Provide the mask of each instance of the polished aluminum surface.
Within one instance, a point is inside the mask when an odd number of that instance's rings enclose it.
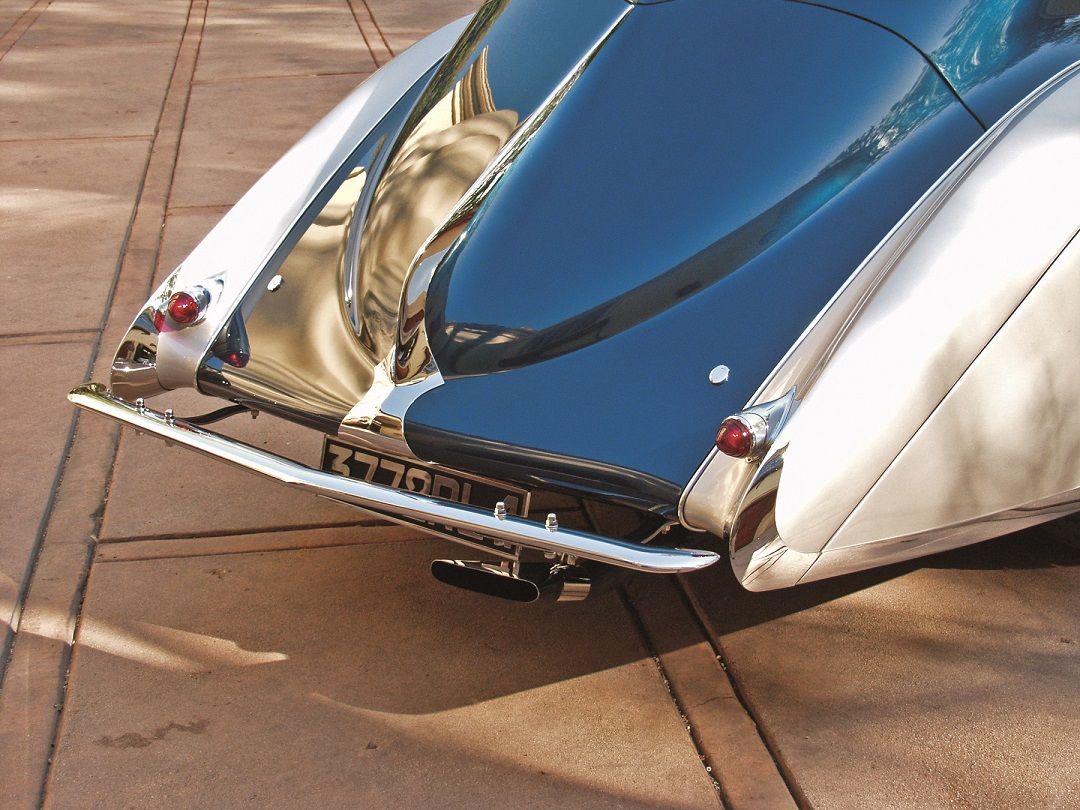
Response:
[[[525,142],[600,45],[586,39],[585,54],[554,75],[555,90],[523,95],[503,92],[498,103],[491,83],[507,77],[490,75],[488,29],[499,17],[480,14],[433,76],[356,146],[347,174],[326,187],[325,202],[280,264],[278,275],[290,284],[272,298],[256,286],[246,293],[234,317],[243,327],[250,360],[240,369],[210,358],[198,374],[203,391],[265,408],[385,452],[415,458],[404,436],[404,413],[417,397],[443,383],[425,333],[428,285],[440,261]],[[616,23],[630,11],[625,6],[615,17]]]
[[[390,520],[447,537],[447,531],[476,535],[517,546],[653,573],[677,573],[698,570],[720,559],[714,552],[640,545],[564,528],[554,529],[513,516],[499,518],[487,511],[320,471],[203,429],[179,419],[168,421],[165,416],[143,405],[142,409],[109,393],[103,385],[89,384],[73,389],[68,398],[78,406],[109,417],[177,445],[195,450],[296,488],[375,513]]]
[[[795,396],[762,463],[749,469],[714,452],[684,493],[683,516],[687,524],[728,536],[735,572],[749,589],[773,588],[925,554],[998,535],[1060,514],[1080,484],[1079,454],[1061,448],[1077,440],[1068,415],[1080,395],[1080,345],[1071,329],[1080,311],[1080,151],[1080,68],[1078,64],[1047,83],[998,124],[932,189],[867,260],[802,336],[751,402],[760,402],[789,392]]]
[[[418,253],[427,246],[432,235],[442,230],[449,214],[519,126],[520,111],[496,107],[488,73],[487,48],[482,48],[474,61],[444,93],[436,86],[417,105],[424,113],[399,139],[373,193],[358,241],[357,264],[347,270],[355,277],[357,319],[361,341],[374,358],[385,358],[395,348],[403,286],[413,300],[426,289],[426,284],[406,286],[407,277],[413,270]]]
[[[278,267],[276,275],[282,279],[281,286],[271,292],[269,283],[254,285],[245,295],[233,318],[243,323],[248,363],[237,369],[213,356],[208,357],[198,377],[202,389],[233,399],[271,402],[283,408],[324,419],[328,430],[368,391],[372,382],[374,361],[363,354],[352,327],[341,311],[341,249],[357,200],[370,178],[364,166],[353,166]]]
[[[414,45],[363,83],[296,144],[235,205],[152,296],[122,342],[112,374],[112,386],[121,394],[148,396],[168,389],[194,386],[198,367],[247,291],[258,281],[265,267],[289,233],[364,138],[377,126],[392,106],[428,69],[442,58],[469,21],[462,18]],[[199,285],[209,290],[213,299],[201,324],[182,330],[167,330],[161,335],[154,324],[154,311],[160,309],[174,291]]]

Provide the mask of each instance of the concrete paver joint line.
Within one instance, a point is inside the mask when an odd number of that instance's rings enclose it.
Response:
[[[98,334],[98,329],[80,329],[76,328],[45,331],[17,332],[0,334],[0,345],[14,345],[75,341],[82,342],[96,338]]]
[[[304,79],[342,77],[355,77],[358,84],[364,79],[371,75],[370,71],[354,70],[328,70],[324,71],[318,71],[247,76],[243,77],[243,83],[251,82],[278,81],[288,79]],[[227,85],[236,84],[238,80],[232,77],[200,79],[193,81],[193,86],[199,87],[217,85]],[[176,208],[191,208],[200,206],[179,206]]]
[[[360,0],[367,9],[369,14],[382,42],[383,45],[392,58],[396,54],[378,21],[372,11],[368,0]]]
[[[365,29],[365,24],[366,20],[362,20],[361,16],[354,5],[351,1],[349,4],[354,20],[368,50],[377,67],[381,67],[385,62],[376,54],[376,50],[372,43],[372,41]]]
[[[636,605],[627,592],[626,586],[619,586],[617,590],[619,599],[646,653],[651,659],[656,672],[673,707],[685,729],[699,761],[712,787],[718,805],[722,807],[732,807],[732,802],[725,786],[719,778],[710,757],[703,746],[700,737],[697,733],[668,674],[657,645]],[[581,510],[586,523],[593,531],[599,531],[598,519],[594,511],[585,502],[581,502]]]
[[[52,0],[38,0],[19,17],[15,20],[9,28],[0,38],[0,60],[2,60],[15,44],[37,19],[40,14],[49,6]]]
[[[33,45],[35,52],[47,52],[60,51],[70,49],[81,49],[85,48],[85,44],[81,42],[64,42],[58,43],[38,42]],[[149,47],[167,45],[173,45],[176,40],[168,39],[149,39],[147,40],[140,40],[138,44],[142,47]]]
[[[65,472],[75,440],[81,415],[76,412],[71,415],[64,447],[34,539],[27,564],[17,590],[11,623],[4,638],[4,654],[0,660],[0,684],[4,683],[8,666],[14,654],[14,645],[20,626],[24,608],[29,595],[52,517],[60,494]],[[151,154],[148,153],[134,201],[125,229],[104,309],[94,332],[95,338],[83,377],[89,378],[92,373],[100,347],[102,334],[106,325],[113,291],[119,278],[124,257],[134,225]]]
[[[718,801],[721,807],[734,807],[729,796],[725,795],[725,788],[715,776],[713,765],[701,745],[700,739],[692,725],[679,697],[673,688],[657,649],[647,631],[639,613],[623,587],[619,587],[619,597],[652,661],[674,707],[685,727],[693,745],[717,795]]]
[[[381,66],[390,60],[395,55],[380,27],[366,0],[347,0],[352,15],[370,53],[377,66]]]
[[[0,144],[29,143],[42,144],[67,143],[71,144],[84,143],[107,143],[137,141],[150,141],[151,137],[146,134],[113,134],[111,135],[89,135],[49,137],[39,136],[20,138],[0,138]]]
[[[0,699],[0,757],[12,779],[5,778],[6,807],[38,806],[45,800],[54,747],[62,729],[68,670],[79,627],[79,615],[111,481],[119,431],[113,426],[83,420],[73,413],[64,448],[16,600],[12,630],[5,644]],[[207,0],[194,0],[188,5],[185,26],[168,45],[175,48],[169,78],[163,89],[152,138],[106,295],[101,317],[90,348],[85,377],[90,379],[98,365],[102,343],[118,340],[134,306],[131,296],[146,298],[142,290],[149,287],[160,245],[161,233],[195,61],[196,46],[205,18]],[[49,2],[35,4],[0,41],[0,59],[5,55]],[[23,733],[6,733],[19,728]]]
[[[761,722],[760,717],[746,697],[737,673],[727,663],[719,637],[702,606],[683,577],[677,577],[678,592],[701,629],[720,665],[727,674],[733,691],[743,709],[753,722],[761,741],[775,764],[780,775],[795,801],[800,808],[809,808],[813,806],[799,784],[797,778],[780,751],[767,726]]]
[[[266,527],[253,527],[238,531],[234,529],[209,529],[193,532],[175,532],[111,536],[100,538],[99,542],[104,545],[172,540],[189,540],[230,537],[239,534],[251,535],[276,533],[282,531],[284,527],[268,526]],[[291,532],[349,528],[363,528],[395,525],[377,518],[359,518],[351,521],[340,521],[313,523],[299,523],[288,526],[287,530]]]
[[[770,810],[795,810],[799,803],[780,771],[773,753],[765,743],[756,722],[739,699],[728,672],[722,667],[714,648],[673,582],[654,579],[629,581],[624,588],[650,652],[656,655],[667,686],[714,780],[719,784],[722,798],[727,805],[742,808],[764,807]]]

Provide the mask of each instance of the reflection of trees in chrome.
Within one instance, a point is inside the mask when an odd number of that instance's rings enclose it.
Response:
[[[399,141],[373,196],[361,238],[362,247],[356,272],[361,331],[360,340],[376,361],[387,356],[397,331],[398,308],[404,280],[417,254],[510,137],[520,121],[517,111],[496,108],[488,76],[488,47],[484,46],[456,81],[437,99],[421,104],[426,110]]]
[[[455,90],[460,81],[459,74],[463,65],[469,64],[471,58],[478,50],[481,42],[487,37],[493,24],[509,4],[509,0],[489,0],[477,11],[461,36],[449,51],[416,105],[410,113],[402,129],[402,133],[411,133],[432,108]]]
[[[1080,41],[1080,0],[970,0],[945,33],[943,43],[930,55],[959,92],[963,93],[992,77],[997,76],[1046,44],[1071,39]]]
[[[237,390],[315,415],[331,417],[348,411],[370,386],[372,377],[370,366],[359,362],[354,333],[342,315],[338,272],[355,203],[368,179],[366,170],[359,165],[343,180],[282,264],[279,272],[286,281],[281,290],[261,295],[245,319],[251,357],[244,370],[222,369]]]
[[[371,387],[373,365],[389,354],[397,328],[398,310],[404,279],[419,249],[450,212],[518,126],[519,114],[511,109],[497,110],[488,75],[488,47],[482,43],[490,19],[495,18],[507,0],[487,4],[419,99],[381,164],[382,140],[367,150],[300,238],[281,266],[281,275],[289,281],[280,293],[260,296],[245,316],[252,358],[243,370],[222,369],[233,389],[311,415],[340,419]],[[359,337],[341,299],[351,290],[358,314]],[[347,249],[353,227],[360,232],[358,256]]]
[[[1080,0],[970,0],[946,31],[943,43],[932,53],[932,59],[960,94],[1003,72],[1046,44],[1071,39],[1080,40]],[[908,92],[894,104],[883,118],[852,143],[824,169],[819,177],[853,178],[872,165],[927,120],[955,101],[954,93],[931,68],[927,66]]]

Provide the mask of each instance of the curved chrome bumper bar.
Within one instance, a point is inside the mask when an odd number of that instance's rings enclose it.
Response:
[[[77,406],[113,418],[140,431],[213,457],[296,488],[375,513],[386,519],[427,530],[437,525],[436,534],[447,535],[443,528],[545,552],[577,557],[611,565],[651,573],[686,573],[706,567],[720,559],[710,551],[646,546],[564,528],[550,530],[541,524],[509,516],[500,518],[484,510],[385,487],[320,471],[203,429],[192,424],[114,396],[103,385],[91,383],[72,390],[68,398]]]

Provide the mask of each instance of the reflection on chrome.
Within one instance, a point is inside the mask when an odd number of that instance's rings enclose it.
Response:
[[[181,384],[186,363],[197,364],[196,384],[204,393],[221,396],[256,410],[270,410],[328,432],[338,432],[401,455],[412,455],[401,432],[405,409],[420,393],[442,383],[428,346],[425,324],[427,287],[438,265],[497,182],[631,9],[620,9],[601,38],[592,41],[569,72],[553,77],[543,96],[528,98],[526,110],[500,106],[490,73],[500,62],[487,35],[506,3],[486,3],[432,76],[425,90],[419,82],[365,135],[352,141],[351,151],[307,206],[257,271],[243,267],[262,283],[246,283],[228,262],[205,268],[211,247],[230,255],[237,240],[227,238],[229,228],[217,227],[170,279],[132,329],[116,361],[113,387],[127,398],[146,397]],[[166,340],[160,344],[155,314],[177,285],[187,284],[194,271],[201,280],[228,276],[229,286],[212,324],[186,335],[183,345]],[[259,185],[223,221],[223,225],[258,208]],[[285,177],[276,166],[260,184]],[[511,340],[511,334],[491,336],[491,343]],[[268,293],[270,276],[280,280]]]
[[[255,287],[241,305],[249,359],[243,369],[211,359],[201,376],[202,383],[231,397],[273,403],[275,407],[317,420],[329,429],[344,420],[341,432],[392,452],[408,453],[401,427],[405,407],[420,393],[441,381],[437,376],[426,385],[395,396],[394,363],[418,363],[426,378],[436,372],[421,334],[427,282],[443,252],[417,262],[417,256],[514,133],[520,119],[517,111],[496,109],[488,76],[488,51],[485,46],[444,94],[420,100],[424,113],[388,147],[388,134],[383,132],[370,148],[358,150],[359,164],[347,175],[284,260],[278,273],[283,282],[272,296]],[[412,339],[398,342],[399,307],[408,310],[403,320],[412,326]]]
[[[131,400],[140,397],[150,397],[165,390],[157,377],[156,364],[158,336],[165,325],[164,311],[168,301],[175,291],[177,275],[173,272],[136,318],[118,348],[111,369],[111,386],[118,395]]]
[[[489,50],[485,47],[452,90],[435,103],[401,142],[387,166],[372,199],[370,214],[364,224],[358,265],[355,269],[358,307],[362,343],[376,361],[386,357],[393,345],[404,279],[418,251],[509,138],[520,120],[517,111],[496,109],[487,74]]]
[[[400,383],[423,378],[434,364],[426,331],[426,294],[429,281],[440,260],[450,249],[507,169],[521,153],[561,101],[581,77],[586,69],[629,12],[629,5],[553,90],[550,94],[510,137],[448,215],[443,223],[428,239],[413,265],[412,273],[420,275],[423,280],[416,283],[406,281],[407,289],[413,289],[409,308],[403,308],[399,314],[397,345],[407,347],[408,356],[395,361],[393,374],[394,380]],[[506,334],[503,329],[493,336],[483,326],[467,325],[474,332],[482,332],[482,346],[497,345]]]
[[[1067,39],[1080,40],[1080,4],[1074,0],[1030,0],[1013,4],[1003,4],[993,13],[988,13],[983,0],[970,0],[967,6],[960,12],[944,35],[942,43],[930,56],[960,93],[966,94],[981,83],[1004,72],[1048,44],[1058,44]]]
[[[332,418],[345,412],[369,389],[372,379],[371,364],[357,362],[356,336],[342,316],[337,269],[341,266],[347,229],[368,176],[363,166],[352,169],[282,264],[279,273],[285,283],[272,294],[265,294],[265,289],[254,289],[247,298],[258,301],[249,311],[247,300],[242,308],[248,341],[249,361],[242,370],[222,366],[220,373],[233,387],[251,397],[285,404],[297,410]]]

